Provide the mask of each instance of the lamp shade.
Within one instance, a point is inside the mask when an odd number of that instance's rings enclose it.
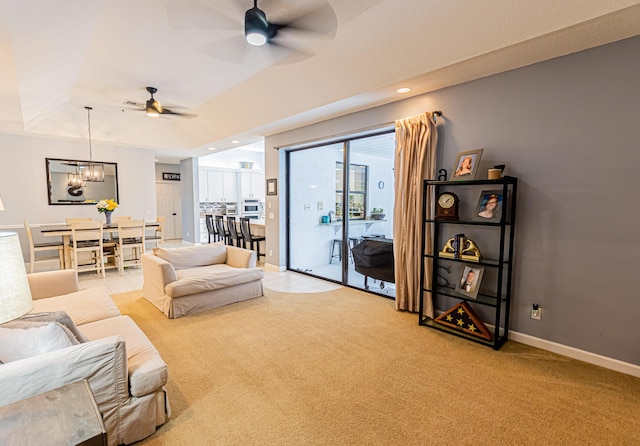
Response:
[[[18,236],[16,233],[0,232],[0,324],[13,320],[27,313],[33,308],[32,299],[29,286],[23,257]]]

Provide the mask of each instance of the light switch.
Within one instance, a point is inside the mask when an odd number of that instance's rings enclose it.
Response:
[[[321,201],[317,201],[317,210],[322,211],[323,209],[323,202]]]
[[[274,214],[273,212],[269,212],[269,219],[274,219]]]
[[[304,210],[310,210],[311,207],[309,203],[305,203],[304,206]]]

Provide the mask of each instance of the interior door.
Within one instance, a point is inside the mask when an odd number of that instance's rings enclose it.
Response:
[[[180,183],[159,183],[156,183],[157,215],[166,217],[164,230],[165,234],[165,240],[178,239],[182,239],[182,205],[181,201],[182,187]]]

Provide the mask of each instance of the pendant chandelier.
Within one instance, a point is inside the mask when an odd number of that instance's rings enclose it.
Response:
[[[91,129],[90,112],[93,107],[85,106],[86,111],[87,109],[88,121],[88,136],[90,153],[89,162],[84,164],[81,168],[81,180],[89,182],[104,182],[104,165],[98,162],[94,163],[92,157],[91,133]]]
[[[73,173],[68,173],[67,175],[68,181],[67,185],[73,187],[73,186],[78,187],[84,187],[87,185],[86,184],[82,179],[80,172],[80,163],[78,163],[75,167],[75,172]]]

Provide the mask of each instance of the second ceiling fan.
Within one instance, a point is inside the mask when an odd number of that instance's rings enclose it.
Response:
[[[197,115],[190,113],[180,112],[167,108],[163,107],[161,103],[154,98],[154,94],[158,91],[156,87],[146,87],[146,91],[150,94],[150,98],[144,104],[129,100],[125,101],[125,105],[132,105],[145,112],[150,117],[155,118],[161,115],[173,115],[190,118],[196,117]]]

